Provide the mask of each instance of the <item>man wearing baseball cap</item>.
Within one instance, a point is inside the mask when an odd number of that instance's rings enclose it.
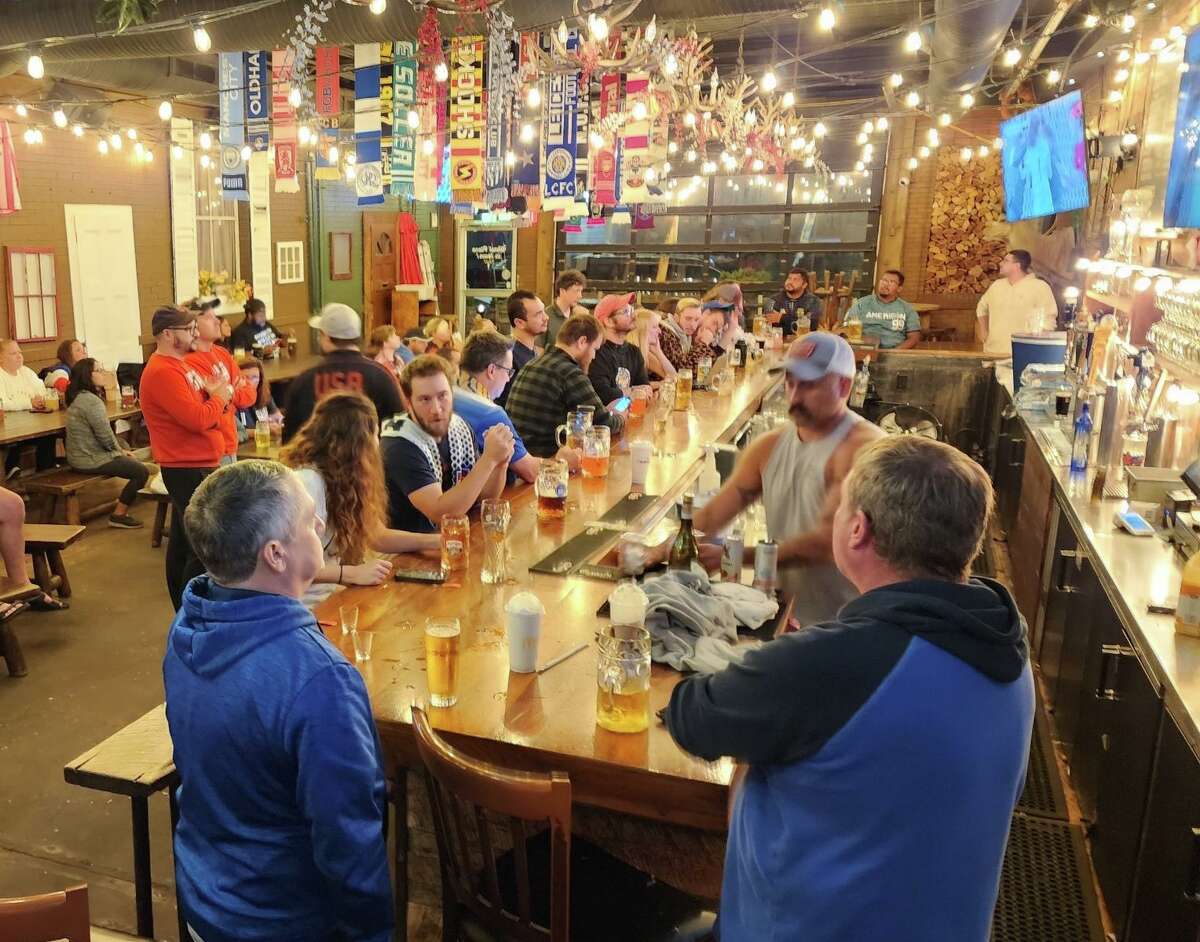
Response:
[[[843,482],[860,448],[884,433],[847,407],[856,366],[853,350],[843,338],[827,332],[813,332],[793,342],[786,356],[786,392],[792,425],[772,430],[748,446],[726,484],[694,517],[695,528],[705,533],[718,533],[755,500],[762,499],[769,538],[779,544],[779,580],[782,590],[794,599],[794,616],[800,624],[807,625],[833,618],[841,607],[858,593],[833,563],[832,526]]]
[[[142,372],[139,389],[142,413],[149,434],[154,461],[160,466],[162,478],[174,508],[165,560],[166,581],[174,609],[179,610],[184,588],[192,577],[204,571],[190,545],[183,524],[185,511],[197,486],[217,468],[226,447],[220,423],[234,392],[228,377],[198,371],[185,360],[197,336],[196,313],[176,306],[163,306],[154,312],[151,327],[157,346]]]
[[[308,324],[317,330],[319,346],[323,356],[322,362],[301,374],[291,382],[287,396],[282,440],[287,442],[310,417],[317,401],[330,392],[348,390],[361,393],[375,404],[380,425],[403,409],[396,381],[383,367],[360,351],[362,329],[359,314],[345,304],[333,303],[326,305],[319,314],[309,318]]]
[[[600,400],[609,407],[623,396],[631,394],[632,389],[642,388],[648,398],[651,392],[650,383],[642,353],[637,344],[626,343],[627,338],[636,325],[633,305],[637,295],[630,294],[606,295],[599,300],[593,312],[600,324],[604,335],[604,341],[597,351],[588,369],[588,376]]]

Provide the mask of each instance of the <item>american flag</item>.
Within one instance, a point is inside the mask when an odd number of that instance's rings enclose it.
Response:
[[[18,212],[22,207],[19,191],[19,179],[11,132],[7,121],[0,121],[0,216]]]

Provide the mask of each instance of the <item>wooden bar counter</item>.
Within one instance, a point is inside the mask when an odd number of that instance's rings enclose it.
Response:
[[[603,514],[630,491],[629,440],[651,437],[650,417],[636,421],[614,445],[608,477],[599,479],[571,478],[565,520],[539,521],[533,485],[520,484],[507,490],[513,513],[509,536],[514,582],[503,586],[482,585],[479,574],[483,550],[479,521],[473,518],[469,568],[464,575],[439,586],[390,581],[382,586],[339,591],[315,609],[329,637],[353,661],[351,639],[341,637],[338,610],[341,605],[359,605],[359,629],[376,632],[371,660],[359,665],[367,685],[382,742],[390,761],[410,769],[419,766],[411,726],[411,704],[428,701],[422,633],[427,616],[457,616],[462,626],[457,706],[429,711],[433,724],[464,752],[510,767],[531,770],[560,770],[570,774],[575,803],[712,831],[724,831],[731,762],[704,763],[682,752],[652,715],[651,729],[640,734],[614,734],[595,724],[597,650],[594,643],[598,609],[614,586],[610,582],[532,573],[527,569]],[[676,498],[698,472],[705,442],[730,442],[781,380],[781,374],[760,370],[747,376],[740,373],[732,395],[696,392],[691,413],[675,412],[650,467],[645,508],[627,522],[627,529],[645,532],[667,514]],[[509,673],[505,630],[504,602],[521,590],[534,591],[545,607],[539,664],[585,641],[589,647],[542,675]],[[682,674],[656,664],[652,670],[651,710],[662,709]],[[396,568],[437,568],[439,562],[418,556],[399,556]],[[607,546],[616,542],[620,531],[612,526]]]

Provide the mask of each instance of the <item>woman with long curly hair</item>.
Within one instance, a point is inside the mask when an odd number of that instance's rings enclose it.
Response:
[[[373,403],[358,392],[337,392],[319,400],[311,416],[280,455],[280,460],[295,469],[316,505],[317,516],[323,520],[324,565],[314,581],[350,585],[376,585],[382,583],[391,573],[391,561],[370,558],[370,550],[388,554],[439,549],[439,535],[413,533],[387,528],[387,495],[379,446],[378,417]]]

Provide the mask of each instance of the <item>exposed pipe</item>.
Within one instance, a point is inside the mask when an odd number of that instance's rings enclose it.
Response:
[[[935,0],[935,24],[931,45],[931,64],[925,98],[934,113],[956,105],[960,95],[977,87],[987,75],[993,61],[1005,38],[1020,5],[1020,0],[1000,0],[984,5],[963,3],[959,0]]]
[[[1039,36],[1033,45],[1024,56],[1017,71],[1009,83],[999,96],[1002,100],[1015,94],[1017,90],[1036,65],[1042,53],[1068,13],[1075,6],[1076,0],[1058,0],[1057,5],[1043,26]]]

